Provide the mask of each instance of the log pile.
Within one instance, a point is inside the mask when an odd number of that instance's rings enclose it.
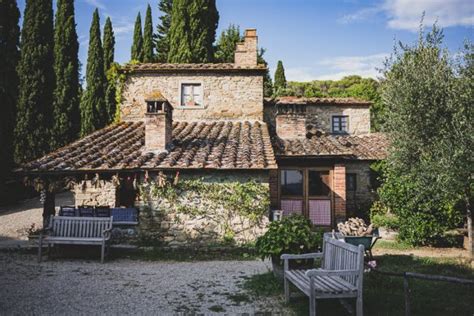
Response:
[[[364,220],[356,217],[357,218],[350,218],[344,223],[340,223],[337,225],[339,232],[343,234],[345,236],[355,236],[359,237],[371,235],[373,231],[373,227],[372,224],[371,224],[367,226]]]

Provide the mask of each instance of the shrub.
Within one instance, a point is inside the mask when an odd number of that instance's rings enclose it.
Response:
[[[263,259],[267,257],[279,258],[284,253],[299,254],[317,251],[322,246],[322,233],[318,231],[316,232],[312,230],[312,225],[311,221],[300,215],[293,215],[288,217],[284,217],[281,221],[275,221],[270,224],[268,230],[264,235],[259,237],[256,242],[256,248],[257,252]]]
[[[399,233],[398,237],[401,241],[415,246],[433,244],[443,236],[444,232],[457,226],[462,220],[461,214],[455,206],[455,201],[448,199],[438,192],[434,192],[421,181],[417,178],[406,175],[390,174],[389,175],[383,185],[379,188],[378,193],[383,204],[390,208],[398,219]]]
[[[389,211],[389,209],[380,201],[375,201],[372,206],[370,210],[370,222],[376,227],[382,227],[393,230],[399,230],[399,220],[397,216]]]

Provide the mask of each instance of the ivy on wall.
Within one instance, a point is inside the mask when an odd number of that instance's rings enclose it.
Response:
[[[205,219],[219,227],[224,234],[222,238],[226,241],[232,241],[236,235],[242,232],[244,225],[235,225],[236,220],[246,220],[253,226],[261,224],[264,218],[268,213],[270,204],[268,186],[252,181],[244,183],[238,182],[223,183],[215,182],[205,182],[201,179],[189,179],[170,182],[162,175],[155,181],[145,181],[138,186],[141,201],[150,204],[154,201],[161,201],[166,203],[157,203],[157,212],[188,215],[192,219]]]

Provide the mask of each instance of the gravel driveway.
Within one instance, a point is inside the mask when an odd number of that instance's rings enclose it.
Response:
[[[155,262],[126,259],[118,259],[102,264],[94,261],[61,259],[48,261],[38,264],[34,255],[15,252],[0,252],[0,315],[46,315],[99,314],[103,315],[132,314],[145,315],[192,314],[261,314],[286,315],[290,312],[284,308],[280,300],[251,297],[239,286],[246,276],[267,272],[270,264],[260,261],[211,261],[189,262]]]

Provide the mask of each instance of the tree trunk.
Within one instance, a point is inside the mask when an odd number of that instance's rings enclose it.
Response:
[[[50,192],[46,191],[45,199],[43,207],[43,227],[46,228],[49,224],[49,222],[50,216],[55,214],[55,193]]]
[[[470,254],[471,260],[473,260],[474,258],[474,250],[473,233],[473,229],[472,214],[470,204],[470,195],[467,195],[466,200],[466,211],[467,221],[468,241],[468,250]]]

